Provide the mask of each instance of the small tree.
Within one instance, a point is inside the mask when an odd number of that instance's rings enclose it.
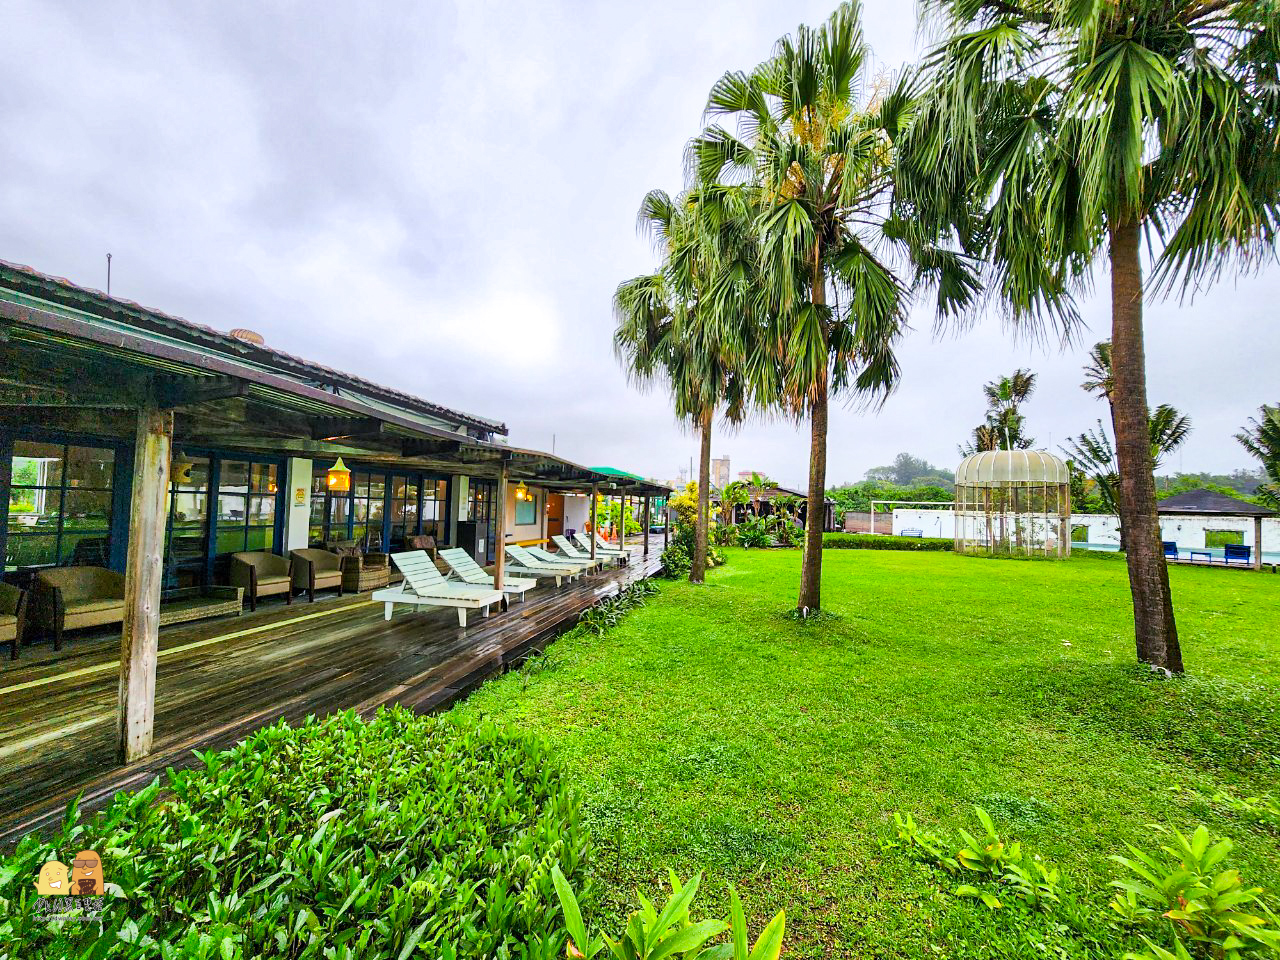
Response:
[[[1259,418],[1251,418],[1248,426],[1235,437],[1247,450],[1261,462],[1268,481],[1259,486],[1255,495],[1259,501],[1280,510],[1280,403],[1274,406],[1262,405]]]

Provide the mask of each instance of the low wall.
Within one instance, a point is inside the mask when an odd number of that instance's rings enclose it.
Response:
[[[871,512],[845,512],[843,531],[849,533],[871,533]],[[887,529],[887,518],[881,513],[879,517],[883,529]]]
[[[1252,546],[1254,541],[1254,522],[1252,517],[1209,517],[1178,515],[1167,515],[1160,518],[1162,540],[1176,542],[1180,550],[1205,549],[1205,532],[1210,531],[1241,531],[1245,545]],[[949,510],[894,508],[891,527],[878,513],[876,525],[877,532],[899,535],[903,529],[921,529],[925,537],[955,538],[955,514]],[[1071,517],[1071,527],[1086,529],[1085,542],[1092,544],[1119,546],[1119,518],[1113,515],[1076,514]],[[1263,518],[1263,553],[1280,552],[1280,518]]]

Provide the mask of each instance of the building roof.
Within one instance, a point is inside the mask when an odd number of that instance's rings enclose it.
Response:
[[[1275,516],[1275,512],[1259,505],[1205,489],[1197,489],[1161,500],[1158,505],[1158,512],[1162,514],[1228,516]]]
[[[77,310],[88,323],[94,318],[128,327],[140,332],[173,338],[208,353],[226,356],[240,362],[255,362],[276,373],[295,377],[336,393],[343,390],[356,393],[366,402],[388,404],[414,413],[423,414],[486,433],[507,434],[508,429],[502,422],[452,409],[320,364],[309,361],[266,345],[260,345],[202,325],[37,271],[30,267],[0,260],[0,287]]]
[[[979,452],[964,458],[956,469],[955,482],[956,486],[986,487],[1009,483],[1035,486],[1065,484],[1070,482],[1069,470],[1065,462],[1048,452],[1025,450],[997,450]]]

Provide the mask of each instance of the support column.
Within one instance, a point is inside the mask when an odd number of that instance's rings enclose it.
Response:
[[[1262,531],[1263,525],[1261,516],[1254,516],[1254,523],[1255,527],[1254,536],[1254,544],[1252,562],[1253,569],[1260,571],[1262,567]]]
[[[643,555],[648,558],[650,550],[650,536],[651,496],[646,495],[644,499],[643,520],[644,529],[643,536]]]
[[[173,412],[159,409],[152,397],[139,409],[125,574],[125,598],[120,653],[120,674],[118,696],[117,757],[123,764],[137,760],[152,752],[155,685],[166,512],[173,434]]]
[[[598,483],[592,482],[590,490],[590,502],[588,516],[590,531],[588,536],[590,557],[593,562],[596,560],[598,531],[597,526],[597,511]]]
[[[627,499],[624,491],[619,498],[619,528],[618,532],[619,542],[619,548],[626,551],[626,517]]]
[[[504,589],[506,519],[508,483],[510,470],[509,462],[504,460],[502,464],[497,486],[495,510],[495,560],[494,579],[495,589],[500,591]]]
[[[310,526],[313,464],[311,459],[292,457],[287,461],[286,474],[286,496],[284,526],[284,546],[286,555],[289,550],[307,548],[310,544]]]
[[[669,536],[671,524],[671,518],[670,497],[668,493],[664,498],[664,506],[663,545],[664,551],[669,545]]]

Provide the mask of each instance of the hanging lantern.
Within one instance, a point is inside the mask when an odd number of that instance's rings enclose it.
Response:
[[[327,472],[327,489],[333,493],[346,493],[350,491],[350,482],[351,472],[345,465],[341,457],[335,463]]]
[[[515,497],[517,501],[526,501],[530,498],[530,494],[528,488],[522,479],[515,489]]]
[[[195,464],[185,454],[180,452],[172,464],[172,482],[181,485],[190,484],[192,480],[192,471]]]

